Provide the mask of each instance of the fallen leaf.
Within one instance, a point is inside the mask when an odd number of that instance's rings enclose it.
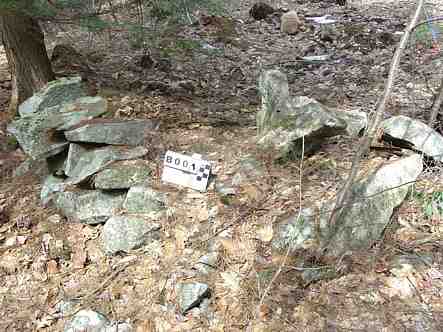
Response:
[[[46,269],[48,274],[57,274],[59,271],[57,262],[54,260],[49,260],[46,265]]]

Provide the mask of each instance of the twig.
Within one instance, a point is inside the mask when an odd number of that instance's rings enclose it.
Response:
[[[342,207],[351,197],[351,188],[356,178],[362,157],[368,150],[375,137],[385,109],[386,105],[391,93],[394,81],[403,51],[406,47],[410,34],[417,22],[424,4],[424,0],[419,0],[414,15],[405,31],[393,57],[390,67],[389,75],[385,87],[384,91],[377,106],[374,116],[368,129],[353,159],[351,170],[346,182],[340,193],[338,194],[334,209],[329,219],[329,225],[336,230],[339,225],[340,218],[344,210]],[[325,250],[329,245],[330,239],[326,244],[324,248]],[[334,232],[332,230],[331,235],[331,239]]]
[[[256,319],[262,305],[263,305],[264,301],[270,290],[275,281],[281,273],[286,264],[289,254],[291,251],[291,246],[289,245],[287,249],[284,257],[278,269],[267,286],[260,299],[255,315],[256,315]],[[305,145],[304,136],[302,136],[302,148],[300,160],[299,175],[299,211],[298,216],[296,219],[298,222],[300,219],[302,208],[302,186],[303,164],[304,152]]]

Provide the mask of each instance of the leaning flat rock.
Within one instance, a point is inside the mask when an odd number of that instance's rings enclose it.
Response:
[[[158,236],[157,232],[160,228],[160,225],[147,218],[146,218],[141,215],[122,215],[120,216],[112,216],[105,224],[102,233],[102,238],[105,252],[110,255],[120,252],[128,252],[133,249],[139,248],[147,241]]]
[[[125,198],[125,193],[119,192],[104,192],[96,190],[81,190],[77,191],[70,191],[58,193],[54,199],[54,206],[59,209],[61,214],[73,221],[88,224],[96,224],[105,222],[112,216],[116,214],[121,208]]]
[[[84,180],[88,177],[102,170],[114,161],[134,159],[142,157],[149,151],[143,147],[136,147],[132,148],[123,146],[109,146],[101,148],[92,149],[73,143],[70,146],[66,163],[65,173],[69,178],[69,183],[76,184]]]
[[[160,218],[164,213],[166,209],[166,195],[153,189],[146,186],[140,185],[129,188],[126,199],[123,206],[127,213],[144,214],[154,219]]]
[[[413,148],[439,161],[443,161],[443,137],[433,129],[422,122],[405,116],[396,116],[385,120],[382,124],[382,126],[384,133],[396,139],[405,141],[411,144]]]
[[[301,213],[277,223],[272,244],[274,249],[281,251],[303,249],[311,249],[316,250],[326,245],[330,255],[338,256],[349,250],[353,251],[364,250],[368,248],[381,238],[384,230],[389,223],[394,210],[403,202],[413,182],[417,179],[423,168],[421,157],[416,154],[388,164],[381,167],[364,179],[352,186],[351,204],[346,208],[334,227],[329,226],[328,219],[335,202],[326,202],[318,210],[309,208],[302,209]]]
[[[86,96],[86,91],[82,83],[81,77],[73,77],[69,78],[62,78],[48,83],[46,87],[22,103],[19,107],[19,113],[21,117],[31,116],[36,113],[50,107],[61,107],[63,104],[71,102],[77,99],[77,98]]]
[[[103,119],[95,119],[82,124],[80,127],[65,132],[65,137],[72,142],[78,142],[101,143],[117,145],[131,145],[133,146],[142,145],[146,134],[154,130],[157,126],[156,122],[149,120],[125,120]]]
[[[47,108],[29,116],[23,117],[11,123],[8,127],[8,131],[14,135],[26,154],[35,159],[43,159],[56,154],[66,149],[69,143],[61,132],[66,126],[71,127],[85,121],[96,117],[106,112],[106,103],[100,97],[92,99],[86,99],[82,98],[61,108],[57,107]],[[93,104],[87,108],[86,104]]]
[[[117,161],[96,174],[94,178],[94,187],[98,189],[127,189],[135,185],[145,182],[150,178],[151,172],[147,162],[143,160],[130,160],[128,161]]]

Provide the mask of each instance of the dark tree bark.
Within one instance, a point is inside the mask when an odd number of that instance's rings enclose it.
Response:
[[[9,67],[11,73],[12,87],[11,99],[8,112],[11,117],[15,115],[19,104],[44,87],[50,81],[54,80],[55,76],[51,67],[44,42],[44,35],[41,28],[36,20],[29,16],[20,13],[0,11],[0,29],[2,42],[4,46],[8,61]]]

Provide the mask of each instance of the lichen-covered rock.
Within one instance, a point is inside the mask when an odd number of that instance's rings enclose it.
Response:
[[[333,227],[328,224],[330,213],[334,206],[334,202],[327,202],[318,209],[302,209],[301,214],[289,218],[277,224],[272,244],[275,249],[279,250],[318,249],[326,246],[329,254],[337,256],[349,250],[362,250],[368,248],[380,239],[385,228],[388,224],[395,208],[399,206],[404,200],[412,183],[416,180],[423,168],[421,156],[415,154],[383,166],[353,186],[351,200]]]
[[[76,77],[66,78],[62,78],[48,83],[47,86],[23,102],[19,107],[19,113],[21,117],[31,116],[47,108],[54,107],[60,108],[64,104],[72,102],[78,98],[86,96],[86,91],[82,83],[81,77]]]
[[[106,223],[103,229],[102,238],[105,252],[110,255],[120,252],[128,252],[133,249],[139,248],[141,246],[148,240],[158,237],[158,230],[160,229],[160,225],[147,218],[142,215],[122,215],[111,217]]]
[[[69,141],[74,142],[99,143],[118,145],[131,145],[133,146],[142,145],[144,140],[145,136],[156,129],[158,125],[156,122],[149,120],[128,120],[106,119],[96,119],[82,123],[82,124],[78,127],[65,132],[65,136]]]
[[[438,161],[443,161],[443,137],[433,129],[422,122],[405,116],[396,116],[386,120],[382,123],[383,133],[399,141],[405,142],[415,149]],[[391,143],[395,145],[396,141]]]
[[[98,189],[127,189],[131,187],[149,181],[151,174],[151,170],[145,160],[130,160],[128,161],[117,161],[96,174],[94,178],[94,187]]]
[[[147,154],[148,150],[142,146],[131,148],[123,146],[108,146],[100,148],[92,149],[82,145],[72,143],[69,148],[68,157],[66,162],[65,173],[69,178],[67,182],[71,184],[76,184],[81,182],[90,176],[104,169],[115,161],[135,159],[142,157]]]
[[[346,133],[347,123],[334,112],[329,110],[321,104],[310,98],[301,96],[292,98],[289,95],[288,85],[286,75],[276,70],[266,72],[261,75],[259,84],[262,95],[262,108],[257,114],[258,144],[265,149],[272,149],[275,153],[274,159],[294,159],[300,157],[303,153],[310,153],[319,148],[326,138]]]
[[[60,191],[60,185],[65,181],[62,178],[53,176],[54,175],[49,175],[45,180],[42,186],[40,198],[42,204],[45,206],[50,202],[54,195]]]
[[[11,123],[8,127],[8,131],[14,135],[25,153],[34,159],[43,159],[59,153],[68,147],[69,143],[65,138],[62,131],[66,128],[76,125],[82,122],[99,116],[106,112],[106,104],[100,97],[96,97],[94,100],[82,98],[75,101],[62,107],[56,106],[44,109],[21,118]],[[90,103],[94,106],[89,107]]]
[[[96,190],[79,190],[77,191],[68,191],[58,193],[54,198],[54,205],[60,212],[63,215],[72,221],[88,224],[93,224],[104,223],[112,216],[117,214],[121,210],[125,197],[125,193],[119,192],[104,192]]]
[[[133,331],[132,326],[128,323],[125,322],[111,321],[100,313],[89,309],[83,309],[76,313],[66,324],[63,331],[66,332],[129,332]]]
[[[157,219],[162,217],[166,211],[166,204],[167,202],[165,194],[143,185],[138,185],[130,188],[123,206],[127,213],[144,214],[148,216],[153,219]]]

